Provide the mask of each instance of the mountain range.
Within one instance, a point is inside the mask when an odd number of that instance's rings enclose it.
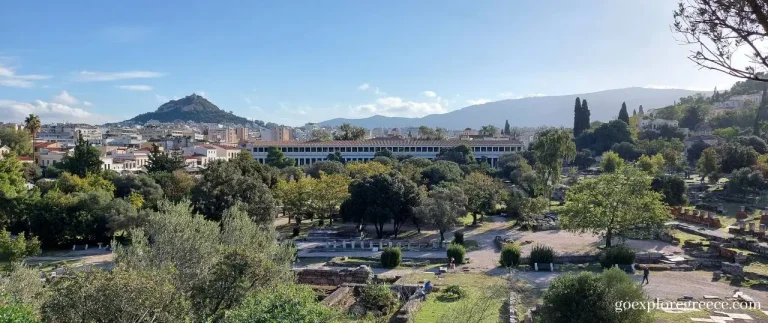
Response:
[[[366,128],[419,127],[417,126],[441,127],[449,129],[479,128],[484,125],[491,124],[502,127],[507,119],[512,126],[524,127],[551,126],[573,127],[574,102],[576,97],[587,100],[591,115],[591,121],[606,121],[617,118],[622,102],[626,102],[630,114],[642,104],[645,112],[670,105],[681,98],[703,92],[679,89],[661,89],[634,87],[580,94],[533,97],[504,100],[469,106],[443,114],[433,114],[418,118],[389,117],[378,115],[360,119],[351,119],[339,118],[320,122],[320,126],[336,126],[347,123]]]
[[[180,99],[167,102],[158,107],[156,111],[141,114],[127,121],[135,123],[145,123],[151,120],[156,120],[161,122],[190,121],[204,123],[221,123],[246,124],[253,122],[245,118],[237,116],[230,112],[226,112],[202,96],[193,93],[193,94]]]

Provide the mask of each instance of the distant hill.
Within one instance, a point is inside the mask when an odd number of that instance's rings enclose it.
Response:
[[[591,93],[511,99],[470,106],[443,114],[434,114],[419,118],[386,117],[378,115],[361,119],[348,119],[338,118],[318,123],[322,126],[337,126],[343,123],[348,123],[370,129],[380,127],[415,127],[423,125],[433,127],[439,126],[450,129],[479,128],[484,125],[491,124],[502,127],[507,119],[512,126],[559,126],[572,127],[574,103],[576,96],[587,100],[591,113],[591,121],[606,121],[617,118],[622,102],[626,102],[630,114],[642,104],[645,111],[670,105],[681,98],[701,92],[678,89],[657,89],[633,87]]]
[[[126,122],[143,123],[152,120],[156,120],[162,122],[173,122],[177,120],[198,122],[203,123],[222,123],[245,124],[253,122],[247,119],[222,110],[205,98],[197,94],[193,94],[177,100],[172,100],[159,106],[155,112],[142,113]]]

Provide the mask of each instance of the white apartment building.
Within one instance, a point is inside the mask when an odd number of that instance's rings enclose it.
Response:
[[[82,134],[83,139],[95,145],[102,145],[103,141],[103,135],[100,128],[88,125],[78,124],[70,124],[62,124],[44,125],[41,130],[37,135],[36,141],[52,142],[56,142],[66,146],[75,146],[79,134]]]
[[[762,96],[761,92],[756,94],[744,95],[740,95],[734,96],[725,101],[721,102],[716,102],[714,106],[718,109],[741,109],[747,101],[750,101],[757,105],[761,104]]]
[[[369,161],[373,159],[376,152],[389,149],[395,155],[408,155],[431,159],[435,159],[441,149],[446,149],[461,145],[466,145],[472,149],[474,156],[477,160],[487,160],[494,168],[500,155],[527,150],[526,146],[520,141],[511,139],[503,140],[427,140],[405,139],[368,139],[370,140],[352,141],[302,142],[294,141],[274,141],[270,142],[264,141],[251,143],[246,146],[247,150],[251,152],[254,158],[261,163],[265,163],[269,146],[279,148],[288,157],[295,159],[297,165],[306,165],[326,159],[329,153],[340,152],[346,161]]]
[[[676,128],[678,127],[678,120],[654,119],[643,119],[639,121],[638,125],[641,129],[652,130],[657,130],[663,126],[670,126]]]
[[[182,148],[185,164],[192,166],[205,166],[208,164],[217,160],[222,160],[226,161],[236,157],[242,150],[239,148],[231,146],[223,146],[207,144],[205,145],[197,145],[190,147]]]

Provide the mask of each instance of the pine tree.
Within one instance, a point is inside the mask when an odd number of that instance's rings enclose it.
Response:
[[[627,124],[629,124],[629,116],[627,110],[626,104],[627,103],[623,102],[618,116],[618,120],[622,120],[623,121]]]
[[[509,134],[510,136],[510,125],[508,121],[509,120],[506,120],[504,128],[503,134],[508,136]]]
[[[636,116],[637,114],[637,110],[635,109],[633,109],[633,116]]]

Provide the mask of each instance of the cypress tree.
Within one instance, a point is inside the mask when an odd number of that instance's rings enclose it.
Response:
[[[623,102],[618,116],[618,120],[622,120],[623,121],[627,124],[629,124],[629,116],[627,110],[626,104],[627,103]]]
[[[644,113],[643,107],[641,104],[639,107],[639,113],[641,116],[645,114]]]
[[[581,116],[582,132],[585,131],[590,128],[590,116],[591,114],[589,109],[588,104],[586,99],[583,99],[581,105],[582,114]]]
[[[636,116],[637,114],[637,110],[635,109],[633,109],[633,116]]]
[[[574,111],[574,118],[573,133],[574,137],[578,137],[584,130],[583,125],[583,109],[581,104],[581,100],[578,96],[575,100]]]
[[[508,121],[509,120],[506,120],[504,128],[503,134],[508,136],[509,134],[510,136],[510,125]]]

